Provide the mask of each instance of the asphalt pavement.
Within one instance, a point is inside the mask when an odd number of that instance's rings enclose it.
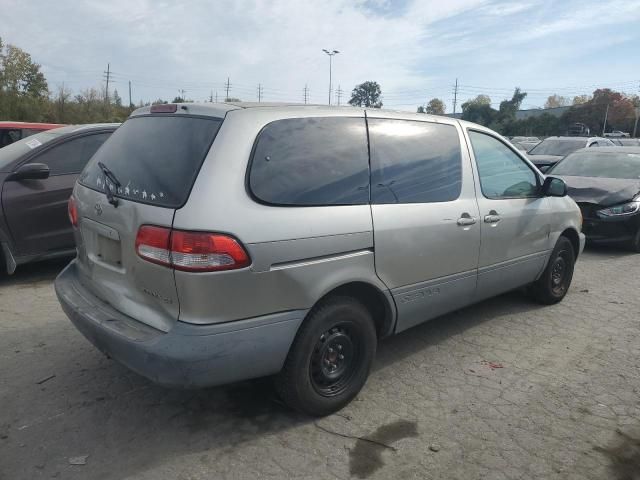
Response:
[[[579,260],[570,292],[562,303],[548,308],[535,304],[520,292],[513,292],[429,322],[381,343],[373,373],[359,398],[336,415],[316,420],[286,410],[275,397],[268,379],[197,391],[172,390],[158,387],[103,356],[72,327],[57,303],[51,282],[65,261],[24,266],[13,277],[0,276],[0,479],[175,479],[184,480],[284,478],[325,479],[640,479],[640,297],[637,293],[640,274],[640,256],[612,249],[588,250]]]

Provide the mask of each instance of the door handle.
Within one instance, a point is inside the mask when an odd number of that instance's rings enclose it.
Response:
[[[457,225],[462,226],[468,226],[472,225],[476,223],[476,218],[468,216],[468,214],[463,214],[457,221]]]
[[[489,214],[484,217],[484,222],[487,223],[496,223],[500,221],[501,219],[501,217],[499,215],[495,214]]]

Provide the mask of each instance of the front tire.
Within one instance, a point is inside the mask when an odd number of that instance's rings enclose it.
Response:
[[[276,389],[284,402],[292,408],[312,416],[324,416],[335,412],[345,406],[360,392],[366,381],[375,355],[377,340],[375,325],[371,314],[367,308],[354,298],[343,296],[331,298],[314,307],[298,332],[281,372],[277,376],[275,380]]]
[[[535,300],[543,304],[550,305],[560,302],[566,294],[570,286],[574,270],[575,260],[575,255],[572,243],[568,238],[561,236],[552,252],[547,265],[544,271],[540,277],[532,286],[531,292]]]
[[[629,246],[631,250],[632,251],[636,253],[640,253],[640,229],[638,229],[638,230],[632,239],[629,245]]]

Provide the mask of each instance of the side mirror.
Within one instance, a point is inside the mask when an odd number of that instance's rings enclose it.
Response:
[[[50,169],[46,164],[38,163],[28,163],[21,166],[11,175],[10,180],[30,180],[45,179],[49,177],[50,173]]]
[[[567,185],[562,179],[554,177],[547,177],[544,182],[542,186],[542,193],[544,196],[559,197],[563,197],[567,195],[568,191]]]

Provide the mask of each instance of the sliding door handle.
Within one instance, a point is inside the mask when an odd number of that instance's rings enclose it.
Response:
[[[477,220],[473,217],[462,215],[457,221],[457,225],[462,226],[469,226],[475,224]]]

